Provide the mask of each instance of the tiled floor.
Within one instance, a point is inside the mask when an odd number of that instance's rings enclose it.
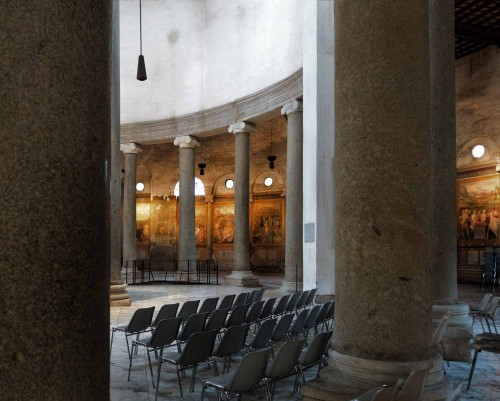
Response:
[[[243,292],[243,288],[227,286],[147,284],[127,287],[134,303],[132,307],[112,307],[110,327],[127,323],[137,308],[155,305],[158,309],[162,304],[177,302],[181,304],[187,300],[217,296],[221,297],[227,294]],[[111,401],[155,400],[155,389],[153,388],[146,355],[142,349],[134,356],[131,380],[127,381],[128,365],[128,355],[123,333],[117,333],[115,337],[111,358]],[[462,400],[489,401],[500,401],[500,355],[481,353],[478,359],[470,391],[465,391],[471,363],[451,362],[446,374],[455,382],[462,384]],[[163,365],[158,400],[181,400],[175,370],[172,366]],[[213,370],[204,367],[200,369],[193,394],[188,392],[191,375],[190,370],[182,381],[185,400],[201,400],[201,380],[213,376]],[[261,275],[261,283],[266,289],[264,298],[283,295],[279,288],[283,277],[278,275]],[[274,400],[279,401],[300,399],[299,394],[292,394],[293,377],[277,384]],[[478,303],[483,294],[479,286],[471,285],[459,285],[460,300],[472,304]],[[244,400],[265,400],[265,390],[261,389],[244,396]],[[480,323],[476,322],[474,326],[474,334],[482,332]],[[216,392],[209,392],[205,399],[216,400]],[[153,368],[156,375],[157,364],[153,357]],[[314,372],[307,374],[311,378]]]

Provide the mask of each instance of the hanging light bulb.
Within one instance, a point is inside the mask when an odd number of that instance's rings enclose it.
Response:
[[[145,60],[143,55],[142,54],[142,0],[140,0],[140,54],[138,58],[137,79],[137,80],[142,81],[148,80],[147,79],[147,77],[145,65]]]

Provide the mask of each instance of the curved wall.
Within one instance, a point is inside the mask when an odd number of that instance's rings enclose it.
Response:
[[[302,67],[302,0],[167,0],[142,0],[143,52],[145,57],[148,80],[141,82],[136,80],[137,58],[139,54],[139,1],[121,2],[120,20],[121,94],[121,123],[125,124],[170,118],[216,107],[257,92],[291,75]]]

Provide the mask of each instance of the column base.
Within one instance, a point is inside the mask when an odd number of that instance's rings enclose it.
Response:
[[[131,306],[131,299],[129,294],[126,290],[127,284],[119,284],[115,285],[110,285],[110,306]]]
[[[237,286],[244,287],[256,287],[260,286],[259,279],[257,276],[253,275],[252,271],[233,271],[232,273],[224,278],[224,284],[227,285]]]
[[[448,305],[433,305],[433,322],[436,328],[443,316],[449,311],[451,314],[448,322],[448,326],[443,341],[446,359],[451,361],[470,362],[470,341],[473,336],[472,318],[469,315],[469,308],[467,304],[458,301],[457,303]]]
[[[283,281],[282,285],[280,289],[283,291],[292,293],[298,291],[302,291],[303,289],[303,282],[301,281],[295,282],[297,281]]]
[[[397,362],[370,360],[343,355],[335,351],[330,351],[330,366],[321,373],[321,377],[305,384],[302,388],[303,401],[347,401],[374,387],[384,384],[392,385],[401,377],[406,376],[413,370],[430,365],[432,365],[428,375],[423,397],[423,401],[459,401],[461,390],[460,384],[454,387],[452,383],[444,373],[443,366],[443,361],[440,355],[435,354],[433,358],[428,360],[404,362]]]

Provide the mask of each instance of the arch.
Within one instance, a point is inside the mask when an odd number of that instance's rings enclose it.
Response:
[[[213,192],[214,195],[230,195],[228,194],[234,195],[234,191],[235,189],[234,187],[230,189],[226,188],[225,184],[226,180],[230,179],[234,181],[236,176],[232,173],[228,173],[220,176],[214,181]]]
[[[457,169],[460,170],[489,165],[496,163],[496,158],[498,155],[499,150],[496,143],[490,138],[486,136],[479,136],[469,140],[464,144],[457,153],[456,164]],[[484,155],[479,158],[472,157],[472,149],[479,144],[483,145],[485,149]]]
[[[285,183],[281,175],[274,170],[266,170],[258,175],[255,179],[252,184],[251,193],[256,193],[285,192]],[[264,186],[264,180],[268,177],[272,178],[273,182],[271,186]]]
[[[205,187],[203,183],[200,178],[196,177],[195,178],[195,196],[204,196],[205,194]],[[174,196],[179,197],[179,182],[178,180],[176,184],[174,187]]]

